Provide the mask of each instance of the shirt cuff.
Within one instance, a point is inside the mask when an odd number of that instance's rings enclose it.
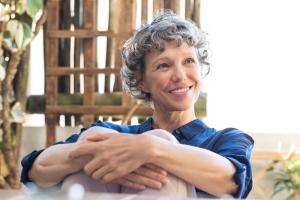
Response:
[[[34,162],[34,161],[39,155],[41,153],[45,150],[43,149],[44,150],[34,151],[32,152],[23,158],[21,164],[22,164],[21,181],[23,184],[27,184],[25,183],[31,182],[31,181],[28,176],[29,171],[31,168]]]
[[[231,157],[227,157],[227,159],[228,159],[232,162],[236,169],[236,171],[233,177],[235,182],[238,186],[238,189],[232,196],[236,198],[246,198],[252,188],[252,174],[250,165],[247,161],[246,163],[248,163],[249,166],[247,166],[247,164],[241,163],[238,159]]]

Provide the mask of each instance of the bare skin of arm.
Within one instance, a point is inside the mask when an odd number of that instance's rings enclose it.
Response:
[[[102,140],[91,145],[83,144],[70,153],[70,158],[75,159],[79,156],[86,155],[93,155],[93,159],[85,165],[84,170],[87,174],[97,180],[103,180],[107,182],[111,182],[132,172],[141,166],[149,163],[158,166],[175,175],[183,179],[189,183],[213,195],[218,196],[234,193],[238,188],[233,179],[233,175],[235,172],[235,168],[229,160],[217,154],[207,150],[190,146],[179,144],[174,144],[155,136],[147,135],[121,135],[111,136],[105,135],[97,135],[89,137],[89,139]],[[158,128],[157,131],[165,131]]]
[[[58,144],[47,148],[38,156],[29,172],[29,178],[40,186],[43,187],[50,187],[55,185],[61,182],[67,175],[80,171],[86,162],[92,158],[89,155],[80,157],[74,160],[69,159],[68,154],[76,147],[76,143],[72,143],[68,144]]]
[[[60,144],[52,146],[46,149],[38,156],[29,172],[29,178],[40,186],[45,188],[53,186],[61,182],[67,175],[78,172],[83,169],[85,165],[92,157],[89,155],[81,156],[75,159],[70,159],[69,154],[71,152],[79,145],[77,144],[91,143],[87,141],[82,141],[78,143],[64,144]],[[123,177],[119,178],[113,181],[124,186],[134,189],[144,189],[147,187],[158,189],[162,187],[167,181],[167,173],[159,167],[154,166],[149,164],[141,167],[133,172]]]
[[[227,194],[231,194],[235,192],[238,187],[234,181],[233,176],[236,170],[234,166],[228,159],[208,150],[204,149],[181,144],[176,144],[170,143],[166,141],[161,140],[159,141],[155,138],[153,143],[153,139],[149,139],[152,147],[150,148],[151,162],[158,166],[164,167],[167,171],[180,177],[186,181],[190,183],[196,187],[213,195],[217,196],[221,196]]]

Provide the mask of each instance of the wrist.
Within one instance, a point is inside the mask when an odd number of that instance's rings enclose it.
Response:
[[[68,154],[67,158],[67,162],[65,164],[66,166],[64,167],[68,168],[71,173],[74,173],[79,171],[83,169],[84,166],[88,163],[91,158],[91,156],[90,155],[82,156],[75,158],[70,158],[69,154],[75,149],[77,148],[78,143],[74,143],[71,148]]]
[[[81,156],[81,157],[71,160],[70,160],[68,164],[72,172],[73,173],[77,172],[83,169],[86,164],[88,163],[91,158],[91,156]]]
[[[156,160],[158,155],[159,155],[159,151],[158,144],[156,140],[157,139],[156,136],[152,135],[146,135],[146,134],[142,136],[144,136],[144,140],[145,142],[143,146],[143,148],[145,152],[147,159],[147,163],[155,163]]]

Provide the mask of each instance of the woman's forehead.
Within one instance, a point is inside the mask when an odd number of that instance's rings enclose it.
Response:
[[[183,53],[195,53],[195,49],[194,47],[189,45],[185,42],[183,41],[180,43],[176,42],[178,41],[174,41],[166,42],[166,41],[162,43],[159,49],[155,48],[152,49],[146,53],[145,57],[156,57],[168,52],[169,51],[178,50],[182,52]]]

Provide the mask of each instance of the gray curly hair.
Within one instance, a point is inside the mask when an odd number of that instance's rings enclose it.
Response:
[[[177,45],[180,46],[182,41],[195,48],[199,62],[201,66],[205,65],[208,67],[205,75],[208,74],[210,65],[208,61],[208,54],[206,36],[204,32],[200,31],[198,27],[192,22],[181,18],[169,10],[160,11],[160,12],[153,20],[150,24],[145,24],[132,35],[124,44],[121,50],[123,62],[123,66],[121,70],[121,75],[123,88],[132,96],[137,99],[142,99],[148,101],[152,100],[150,94],[142,91],[140,84],[143,78],[143,75],[145,71],[145,67],[144,58],[146,54],[152,50],[159,50],[163,48],[164,42],[176,41]]]

